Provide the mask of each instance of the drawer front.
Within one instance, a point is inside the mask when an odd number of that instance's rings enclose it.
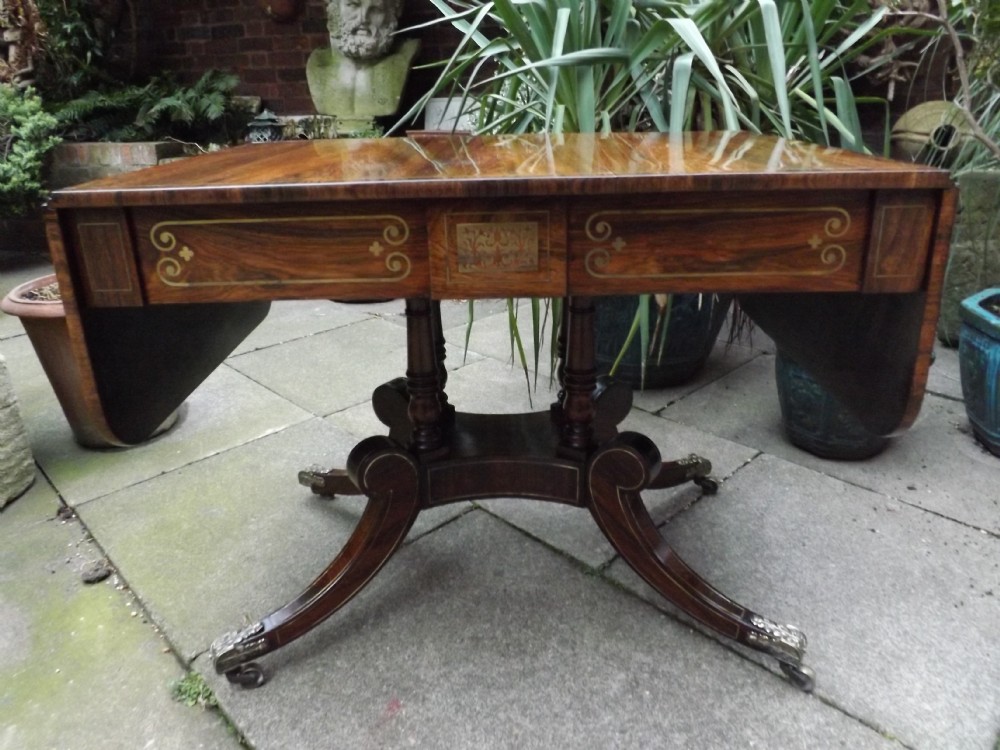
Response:
[[[433,296],[439,299],[521,296],[564,296],[566,292],[566,235],[565,202],[561,200],[534,201],[504,201],[487,202],[478,201],[445,203],[430,209],[428,218]]]
[[[850,291],[859,289],[868,230],[871,195],[866,191],[839,193],[733,193],[719,194],[711,205],[702,194],[643,195],[578,201],[571,211],[569,225],[570,259],[569,282],[571,294],[692,291]]]
[[[427,295],[429,288],[423,211],[404,205],[352,203],[348,205],[308,204],[292,208],[265,206],[166,208],[136,209],[134,219],[141,272],[150,303],[295,298],[326,298],[349,299],[388,298]]]

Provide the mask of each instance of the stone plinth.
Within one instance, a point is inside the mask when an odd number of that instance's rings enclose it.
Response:
[[[35,466],[24,426],[3,356],[0,354],[0,507],[4,506],[22,494],[33,483],[35,476]]]

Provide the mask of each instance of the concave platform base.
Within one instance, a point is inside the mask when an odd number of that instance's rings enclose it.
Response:
[[[801,664],[807,640],[796,628],[775,623],[737,604],[702,579],[665,542],[642,501],[641,490],[696,482],[709,494],[717,489],[708,460],[695,456],[663,463],[655,445],[642,434],[616,431],[631,406],[631,389],[596,380],[593,359],[593,305],[589,298],[570,299],[560,335],[559,401],[547,412],[516,415],[457,414],[445,397],[444,349],[438,304],[425,300],[408,300],[408,375],[378,388],[373,396],[373,408],[391,434],[364,439],[349,454],[346,470],[300,472],[300,481],[322,496],[363,494],[369,499],[358,525],[341,552],[299,597],[254,624],[221,637],[211,646],[215,669],[237,684],[252,688],[264,682],[263,670],[253,661],[301,636],[335,612],[363,588],[398,549],[421,509],[472,499],[515,496],[588,508],[597,524],[622,557],[659,593],[695,620],[748,647],[772,655],[797,686],[812,690],[813,673]]]

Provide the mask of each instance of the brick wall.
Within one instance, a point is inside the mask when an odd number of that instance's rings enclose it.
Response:
[[[329,44],[324,2],[320,0],[301,0],[301,12],[290,22],[276,22],[267,16],[260,0],[175,0],[169,3],[146,1],[142,9],[142,38],[140,46],[144,55],[143,67],[153,70],[172,70],[189,83],[207,69],[214,68],[234,72],[242,78],[238,93],[262,98],[265,106],[280,115],[313,114],[314,109],[308,90],[305,71],[307,58],[313,49]],[[422,49],[417,64],[447,56],[449,45],[454,45],[456,37],[448,33],[425,34],[421,35]],[[436,17],[436,10],[425,0],[407,0],[400,27],[406,27]],[[432,73],[414,71],[410,77],[401,111],[421,95],[434,79]]]

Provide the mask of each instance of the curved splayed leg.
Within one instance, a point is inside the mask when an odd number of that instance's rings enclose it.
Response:
[[[783,670],[798,687],[808,691],[814,686],[812,672],[801,664],[806,645],[805,635],[792,626],[778,624],[739,605],[711,586],[684,562],[664,540],[643,503],[640,494],[661,466],[660,455],[654,444],[642,434],[624,432],[595,452],[588,467],[588,479],[591,498],[590,509],[601,530],[629,565],[655,590],[688,615],[719,633],[751,648],[775,657]]]
[[[348,472],[353,483],[370,498],[357,526],[342,550],[330,564],[296,599],[257,622],[237,631],[223,635],[212,644],[211,655],[217,672],[226,675],[231,682],[247,687],[255,687],[264,683],[263,673],[253,660],[280,647],[301,636],[345,604],[367,584],[400,546],[419,512],[419,475],[416,461],[407,451],[387,437],[373,437],[359,443],[348,457]]]

